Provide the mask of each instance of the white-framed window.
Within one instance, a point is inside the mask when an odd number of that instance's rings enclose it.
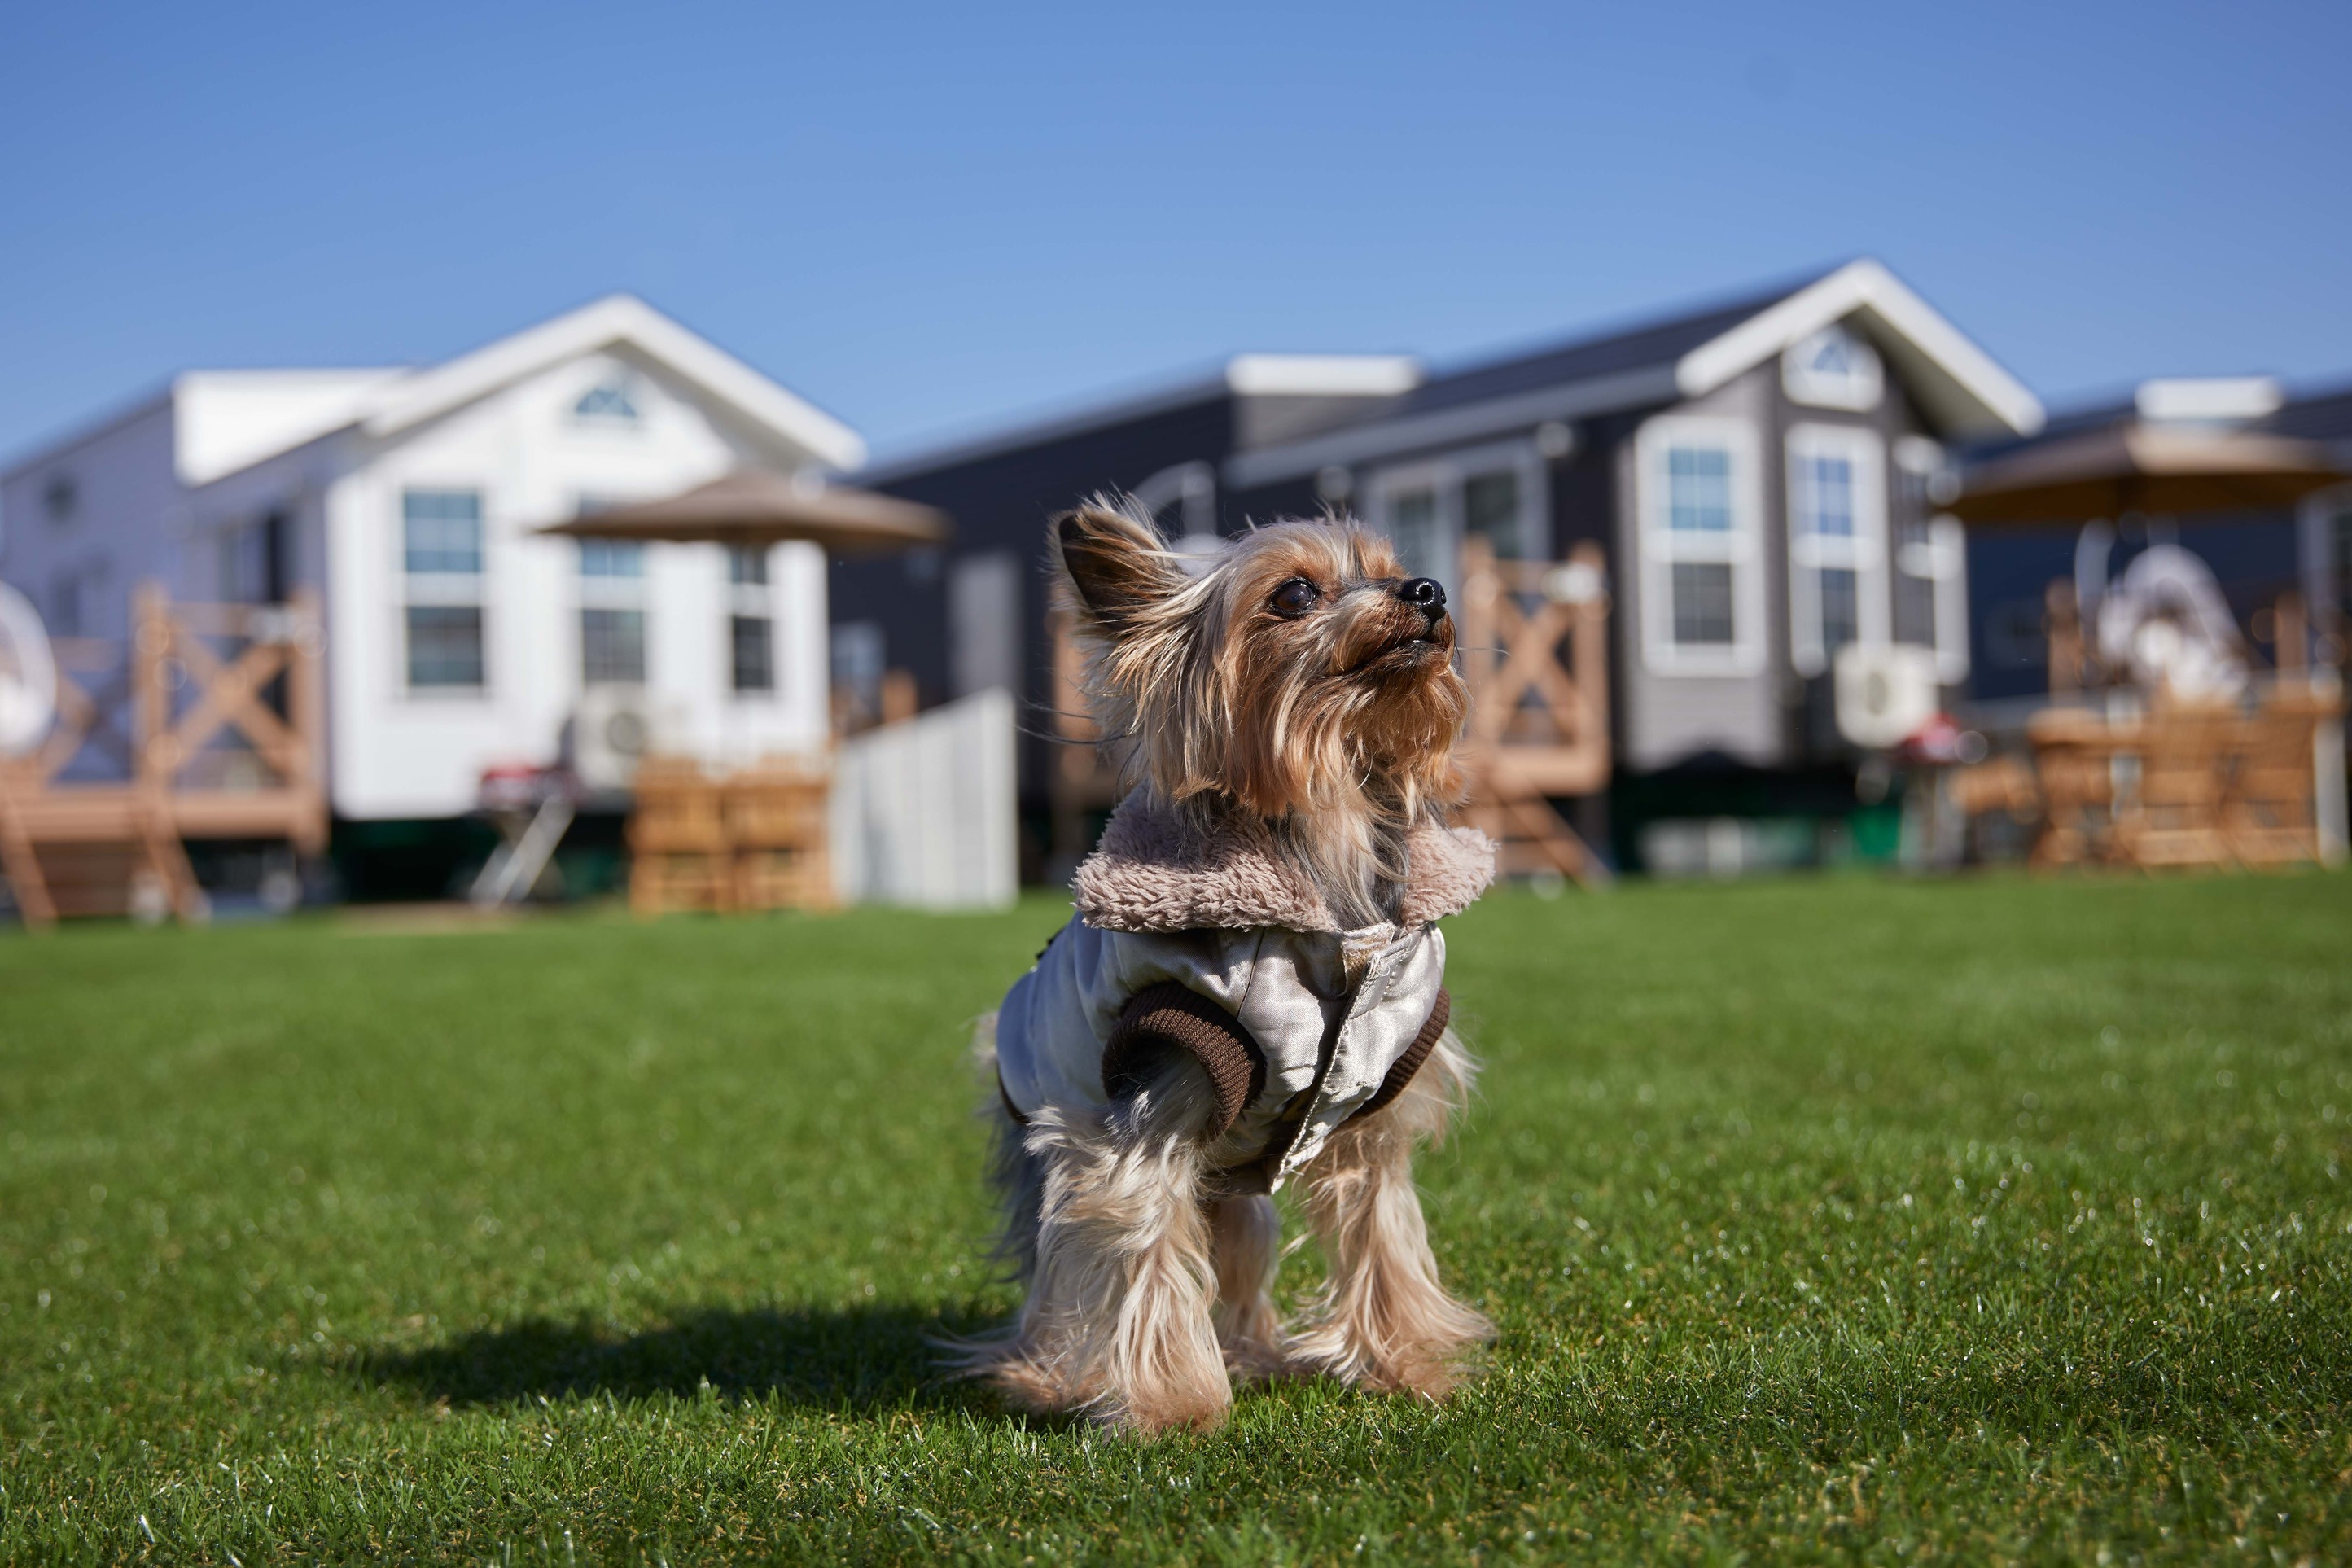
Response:
[[[1965,526],[1957,519],[1936,510],[1941,500],[1948,500],[1952,473],[1944,448],[1928,438],[1915,435],[1902,437],[1894,445],[1900,521],[1895,541],[1895,564],[1897,574],[1927,584],[1931,644],[1937,658],[1937,679],[1947,686],[1965,681],[1970,669]]]
[[[1874,348],[1842,325],[1832,324],[1805,337],[1784,352],[1782,358],[1783,387],[1791,401],[1810,406],[1864,411],[1876,408],[1883,394],[1883,366]]]
[[[2352,486],[2341,486],[2309,495],[2302,506],[2300,554],[2302,561],[2305,595],[2321,635],[2342,637],[2352,626]]]
[[[1762,509],[1757,438],[1751,424],[1733,417],[1666,415],[1646,422],[1635,439],[1643,662],[1655,674],[1700,676],[1752,676],[1764,665],[1764,593],[1760,542]]]
[[[1886,499],[1883,445],[1875,433],[1860,427],[1808,424],[1792,427],[1787,438],[1790,656],[1794,668],[1805,677],[1825,673],[1838,650],[1852,642],[1878,647],[1889,641],[1890,596],[1886,573]]]
[[[731,691],[740,696],[769,696],[777,689],[777,679],[770,549],[731,547],[728,548],[729,648]]]
[[[583,539],[579,542],[579,620],[582,684],[585,687],[610,685],[642,686],[646,680],[647,615],[646,605],[646,544],[638,541]],[[583,513],[595,509],[583,503]]]
[[[438,695],[474,694],[486,689],[483,507],[480,491],[470,489],[408,489],[402,495],[402,548],[405,685],[412,692]]]
[[[1499,560],[1540,560],[1549,558],[1550,534],[1545,464],[1532,442],[1513,442],[1450,453],[1440,458],[1382,469],[1371,477],[1370,521],[1393,542],[1408,574],[1435,577],[1451,590],[1458,586],[1458,556],[1463,540],[1473,535],[1486,539]]]

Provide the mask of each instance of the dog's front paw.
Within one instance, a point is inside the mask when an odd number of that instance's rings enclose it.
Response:
[[[1220,1379],[1212,1386],[1158,1388],[1110,1401],[1093,1413],[1097,1422],[1110,1429],[1148,1437],[1185,1431],[1208,1432],[1221,1426],[1231,1410],[1231,1386]]]
[[[1375,1393],[1412,1394],[1441,1402],[1475,1374],[1477,1351],[1496,1336],[1492,1323],[1474,1310],[1446,1296],[1424,1302],[1412,1325],[1371,1324],[1327,1316],[1288,1340],[1286,1349],[1292,1367]]]

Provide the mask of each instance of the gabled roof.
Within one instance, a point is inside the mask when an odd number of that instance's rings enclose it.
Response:
[[[179,374],[164,393],[97,426],[44,445],[16,460],[7,471],[13,477],[167,403],[174,411],[175,467],[184,484],[204,486],[336,431],[356,428],[373,438],[396,436],[570,359],[599,351],[620,351],[687,383],[790,458],[843,470],[865,461],[865,443],[851,428],[637,299],[618,293],[435,365],[415,368],[198,371]]]
[[[2109,389],[2070,403],[2051,414],[2043,426],[2031,436],[1983,441],[1963,454],[1966,462],[1979,465],[2076,435],[2151,418],[2149,391],[2154,388],[2185,389],[2200,382],[2244,384],[2271,379],[2252,377],[2169,378],[2141,383],[2119,392]],[[2352,466],[2352,383],[2342,383],[2305,391],[2280,387],[2275,406],[2244,418],[2218,417],[2211,422],[2259,433],[2321,442],[2338,451],[2338,462]]]
[[[512,383],[583,353],[612,349],[627,349],[697,386],[742,419],[833,468],[848,468],[865,460],[865,444],[849,427],[633,296],[615,294],[394,383],[371,400],[355,422],[369,437],[386,437],[434,419]]]
[[[1419,385],[1423,371],[1417,357],[1395,354],[1311,354],[1246,353],[1234,355],[1214,371],[1108,399],[1088,400],[961,439],[951,439],[888,457],[856,476],[862,486],[892,483],[919,473],[976,460],[1231,397],[1388,398]]]
[[[377,393],[412,374],[404,368],[350,370],[257,370],[186,372],[173,382],[174,468],[182,482],[192,487],[206,484],[351,425]]]
[[[2039,428],[2044,416],[2034,395],[1880,264],[1866,258],[1736,300],[1433,376],[1382,417],[1297,443],[1237,455],[1227,463],[1228,481],[1243,488],[1310,474],[1322,467],[1498,435],[1549,420],[1567,420],[1703,395],[1832,323],[1845,321],[1861,328],[1930,416],[1954,435],[2026,434]]]
[[[1881,264],[1865,258],[1840,268],[1685,355],[1676,363],[1676,380],[1685,395],[1699,396],[1836,321],[1857,320],[1878,350],[1893,363],[1927,413],[1955,435],[1968,436],[2004,429],[2031,435],[2043,421],[2042,406],[2031,392]]]
[[[2291,396],[2278,410],[2261,422],[2261,428],[2281,435],[2324,441],[2341,447],[2352,443],[2352,384],[2346,384],[2302,396]]]
[[[1799,284],[1784,284],[1717,306],[1663,320],[1645,320],[1624,329],[1578,337],[1555,346],[1478,364],[1432,378],[1409,399],[1401,413],[1415,414],[1632,372],[1669,370],[1691,351],[1707,343],[1791,295]]]

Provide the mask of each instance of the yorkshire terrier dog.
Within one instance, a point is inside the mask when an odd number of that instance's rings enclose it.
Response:
[[[1325,1374],[1367,1389],[1444,1397],[1492,1326],[1442,1289],[1410,1168],[1414,1145],[1440,1138],[1466,1097],[1475,1065],[1449,1028],[1439,919],[1465,909],[1491,880],[1494,848],[1481,835],[1443,824],[1462,786],[1451,752],[1467,705],[1442,585],[1405,574],[1387,541],[1346,521],[1286,521],[1249,531],[1211,564],[1172,552],[1133,505],[1100,499],[1054,521],[1049,542],[1056,586],[1088,658],[1088,701],[1133,784],[1074,881],[1076,912],[1006,996],[992,1024],[998,1178],[1006,1211],[1001,1250],[1027,1292],[1017,1318],[997,1336],[960,1346],[960,1363],[1029,1411],[1070,1412],[1137,1433],[1215,1426],[1230,1408],[1233,1379]],[[1282,1223],[1271,1194],[1296,1173],[1329,1273],[1303,1325],[1285,1327],[1272,1300]]]

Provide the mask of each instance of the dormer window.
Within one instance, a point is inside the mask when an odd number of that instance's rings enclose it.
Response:
[[[1870,345],[1840,325],[1832,324],[1802,339],[1783,353],[1783,386],[1791,401],[1811,406],[1863,411],[1876,407],[1883,393],[1883,369],[1878,356]]]
[[[598,383],[583,394],[573,406],[573,416],[581,421],[603,425],[635,425],[642,419],[633,386],[626,377],[614,376]]]

